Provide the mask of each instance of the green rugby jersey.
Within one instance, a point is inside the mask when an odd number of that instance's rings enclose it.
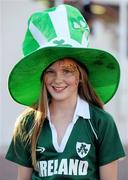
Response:
[[[32,176],[32,180],[39,180],[43,179],[50,180],[58,180],[63,179],[76,180],[74,179],[81,180],[99,180],[99,166],[101,166],[111,162],[124,156],[125,155],[118,133],[117,129],[112,117],[108,113],[103,110],[92,105],[89,105],[90,117],[89,119],[85,119],[82,117],[78,117],[71,129],[69,124],[69,126],[66,133],[68,134],[65,145],[61,149],[57,149],[56,142],[54,142],[56,137],[53,137],[54,133],[54,127],[51,126],[48,119],[45,120],[41,133],[38,140],[36,149],[37,161],[37,165],[36,170],[33,170]],[[13,140],[10,146],[8,152],[6,156],[7,159],[24,166],[28,167],[32,167],[30,148],[30,146],[26,146],[19,137],[18,137],[14,148]],[[28,124],[32,122],[32,117],[28,117],[27,128],[28,130]]]

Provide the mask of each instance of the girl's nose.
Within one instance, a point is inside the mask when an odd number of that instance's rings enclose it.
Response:
[[[57,73],[54,80],[55,83],[59,83],[63,82],[63,75],[61,73]]]

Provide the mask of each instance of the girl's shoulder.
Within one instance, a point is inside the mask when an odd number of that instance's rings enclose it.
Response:
[[[106,126],[105,125],[111,124],[111,126],[114,122],[114,120],[111,114],[106,111],[105,110],[98,107],[92,104],[89,104],[90,112],[91,121],[95,123],[94,124],[98,125],[98,126],[102,124],[102,125]]]
[[[89,104],[89,107],[91,116],[95,116],[96,118],[100,118],[105,119],[103,118],[107,119],[105,118],[109,119],[107,118],[112,118],[111,114],[107,112],[107,111],[92,104]]]
[[[118,133],[117,129],[116,124],[112,116],[107,112],[105,110],[95,106],[91,104],[90,107],[90,120],[94,130],[95,130],[96,134],[97,134],[98,140],[100,143],[106,136],[106,140],[109,136],[109,139],[110,137],[111,139],[114,134],[117,138],[118,137]]]

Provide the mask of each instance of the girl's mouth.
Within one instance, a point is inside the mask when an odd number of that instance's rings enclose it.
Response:
[[[57,87],[53,86],[51,87],[55,90],[54,91],[58,92],[62,92],[63,90],[67,88],[67,86],[63,87]]]

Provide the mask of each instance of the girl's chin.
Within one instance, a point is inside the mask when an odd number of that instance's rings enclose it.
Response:
[[[57,93],[59,94],[54,95],[56,94],[52,95],[52,99],[56,101],[63,101],[70,98],[68,97],[70,96],[68,96],[61,94]]]

